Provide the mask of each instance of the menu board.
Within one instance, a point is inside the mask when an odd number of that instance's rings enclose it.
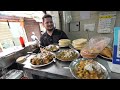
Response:
[[[113,51],[113,61],[111,61],[115,64],[120,64],[120,27],[115,27],[114,30],[114,38]]]
[[[99,14],[99,18],[98,29],[98,33],[111,33],[115,23],[116,13],[114,12],[102,12],[100,13]]]

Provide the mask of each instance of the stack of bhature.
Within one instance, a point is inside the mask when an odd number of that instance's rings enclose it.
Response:
[[[67,39],[60,39],[59,42],[59,46],[62,47],[66,47],[70,45],[71,44],[71,40]]]
[[[81,38],[82,39],[77,39],[72,41],[72,45],[75,49],[80,50],[87,44],[87,39]]]

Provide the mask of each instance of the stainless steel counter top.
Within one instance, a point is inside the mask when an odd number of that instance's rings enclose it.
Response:
[[[24,68],[24,70],[27,74],[30,79],[33,79],[32,74],[35,75],[36,75],[49,78],[54,79],[75,79],[72,75],[69,69],[62,68],[64,67],[68,67],[70,63],[71,62],[64,62],[57,60],[55,61],[57,62],[54,62],[47,66],[36,68],[31,67],[30,62],[29,64],[29,60],[27,61],[26,62],[23,68]],[[95,60],[102,64],[104,66],[105,66],[109,73],[110,77],[110,79],[120,79],[120,74],[112,72],[111,71],[106,60],[100,58],[96,58]]]
[[[64,62],[57,60],[55,61],[57,62],[54,62],[48,65],[43,67],[35,68],[31,67],[30,63],[30,59],[29,58],[33,57],[31,56],[30,56],[26,62],[24,64],[23,68],[27,75],[30,79],[33,79],[32,74],[35,75],[41,76],[42,77],[46,77],[52,79],[75,79],[72,75],[69,69],[62,68],[64,67],[68,67],[70,63],[71,62]],[[111,79],[120,79],[120,73],[116,73],[112,72],[111,71],[108,64],[109,61],[106,60],[102,58],[99,57],[98,56],[95,60],[102,64],[104,66],[105,66],[108,71],[110,78]],[[66,49],[65,47],[64,49]]]
[[[67,67],[69,66],[70,62],[63,62],[55,60],[57,61],[55,62],[54,62],[48,65],[43,67],[35,68],[31,67],[30,64],[26,64],[23,68],[24,68],[24,72],[25,71],[30,74],[29,75],[29,77],[31,73],[32,74],[38,75],[44,77],[55,79],[74,79],[74,78],[70,72],[70,70],[68,69],[63,68],[64,66]],[[30,78],[32,78],[31,76]]]

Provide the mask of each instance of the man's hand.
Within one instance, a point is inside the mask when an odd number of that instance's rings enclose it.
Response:
[[[40,48],[41,53],[48,51],[44,48]]]

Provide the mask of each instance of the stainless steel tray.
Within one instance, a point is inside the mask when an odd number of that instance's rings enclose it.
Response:
[[[20,70],[13,69],[11,70],[7,73],[0,78],[2,79],[19,79],[23,76],[23,72],[24,71]]]

